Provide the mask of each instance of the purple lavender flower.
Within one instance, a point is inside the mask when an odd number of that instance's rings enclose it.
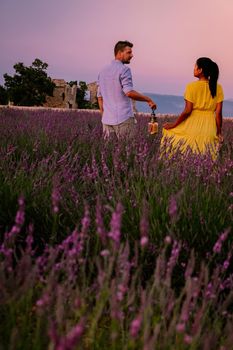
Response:
[[[170,257],[168,262],[167,263],[166,277],[165,279],[167,284],[170,285],[171,282],[172,272],[178,259],[180,253],[181,245],[176,241],[174,241]]]
[[[220,253],[222,249],[222,245],[223,243],[227,238],[230,231],[229,227],[228,229],[227,229],[221,234],[219,238],[215,244],[213,248],[213,252],[216,253]]]
[[[82,321],[81,322],[72,328],[65,338],[63,338],[59,347],[58,346],[58,350],[72,350],[74,347],[79,341],[84,332],[84,325]]]
[[[90,223],[90,215],[89,210],[87,204],[85,207],[85,211],[84,216],[82,220],[82,228],[81,232],[86,234],[88,230]]]
[[[110,255],[110,251],[107,249],[103,250],[100,252],[100,254],[101,256],[106,257]]]
[[[102,214],[102,208],[99,197],[97,198],[96,211],[96,222],[97,232],[101,240],[104,245],[106,244],[106,231],[104,225]]]
[[[15,241],[16,235],[19,234],[24,223],[25,219],[25,210],[24,199],[22,195],[18,200],[19,208],[16,214],[15,219],[15,223],[11,229],[10,232],[7,232],[5,233],[4,242],[1,248],[1,250],[2,250],[6,249],[5,253],[6,252],[8,247],[12,246]]]
[[[167,244],[171,244],[172,243],[172,239],[171,236],[167,235],[164,240],[165,243]]]
[[[142,248],[146,247],[148,245],[149,241],[148,237],[146,236],[142,236],[140,240],[140,244]]]
[[[224,261],[224,262],[223,266],[225,270],[227,270],[229,266],[230,262],[229,264],[229,260],[228,260]]]
[[[143,213],[140,222],[140,233],[141,235],[140,244],[142,248],[146,247],[148,245],[149,241],[148,235],[149,231],[148,211],[148,209],[146,203],[144,203],[143,208]]]
[[[50,339],[51,339],[54,345],[56,350],[73,350],[74,348],[80,340],[83,334],[85,329],[84,326],[84,322],[82,319],[77,325],[72,328],[66,336],[60,337],[59,337],[54,324],[51,326],[49,332]]]
[[[48,293],[46,292],[41,298],[37,300],[36,305],[38,308],[42,309],[46,307],[48,304],[49,306],[50,301],[50,297]]]
[[[121,225],[121,221],[123,210],[122,204],[118,203],[116,209],[114,213],[113,211],[110,227],[111,225],[111,229],[109,233],[108,234],[109,237],[115,242],[116,246],[119,246],[121,233],[120,231]]]
[[[178,208],[177,206],[177,202],[175,197],[174,195],[170,197],[168,207],[168,211],[170,218],[171,222],[175,222],[177,218]]]
[[[33,224],[30,224],[29,227],[28,231],[29,230],[26,240],[27,246],[26,251],[28,252],[26,253],[33,255],[34,253],[33,249],[32,251],[33,239],[33,228],[34,230]]]
[[[188,335],[190,334],[185,334],[184,338],[184,342],[189,345],[191,344],[193,340],[192,336]]]
[[[59,187],[54,187],[52,191],[52,197],[51,195],[52,203],[53,213],[56,214],[59,212],[59,205],[61,198],[60,192],[58,188]]]
[[[141,315],[138,316],[131,322],[130,327],[130,333],[131,337],[135,338],[137,337],[140,330],[141,329],[142,319]]]
[[[178,323],[176,327],[176,331],[179,333],[183,333],[185,330],[185,324],[183,323]]]

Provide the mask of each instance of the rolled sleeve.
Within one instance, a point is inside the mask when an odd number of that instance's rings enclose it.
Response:
[[[122,74],[120,75],[120,79],[122,87],[123,90],[125,94],[133,90],[133,85],[132,76],[130,68],[126,68]]]
[[[184,95],[184,99],[192,103],[194,103],[194,99],[192,85],[190,84],[189,83],[186,87],[186,89]]]
[[[217,89],[217,103],[223,102],[224,100],[224,95],[222,87],[220,84],[218,84]]]

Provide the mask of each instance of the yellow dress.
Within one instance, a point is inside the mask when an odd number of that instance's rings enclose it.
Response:
[[[199,80],[188,84],[184,95],[184,99],[193,103],[193,108],[192,112],[187,119],[174,128],[167,130],[163,128],[163,136],[161,142],[161,150],[168,149],[167,144],[168,139],[171,147],[170,150],[175,151],[178,147],[183,154],[188,147],[195,153],[205,153],[210,151],[213,158],[216,158],[219,141],[218,140],[216,127],[215,112],[217,103],[222,102],[224,99],[223,90],[220,84],[217,84],[217,91],[216,95],[213,99],[209,89],[209,85],[208,81],[201,81]]]

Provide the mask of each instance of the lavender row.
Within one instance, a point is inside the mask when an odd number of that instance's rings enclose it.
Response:
[[[146,260],[152,245],[142,218],[140,228],[140,239],[133,242],[123,240],[121,229],[122,225],[123,207],[119,203],[112,213],[109,228],[105,228],[102,204],[98,202],[96,207],[95,230],[96,241],[95,252],[90,247],[93,241],[90,213],[87,207],[79,229],[76,227],[68,237],[54,246],[46,245],[42,254],[38,254],[34,241],[33,225],[29,225],[24,247],[15,243],[25,222],[25,203],[21,196],[14,226],[5,233],[3,242],[0,246],[0,291],[1,326],[0,331],[1,343],[4,349],[55,349],[59,350],[78,349],[178,349],[232,349],[232,328],[233,276],[231,271],[233,247],[228,245],[228,252],[221,263],[215,264],[211,269],[210,264],[217,260],[229,240],[230,228],[220,234],[213,247],[209,247],[208,264],[197,259],[194,250],[190,251],[186,244],[167,235],[159,248],[154,246],[157,252],[154,256],[151,272],[146,271]]]
[[[94,112],[24,111],[2,110],[0,116],[0,278],[0,345],[5,349],[155,349],[231,349],[232,340],[232,245],[233,199],[232,177],[233,159],[233,123],[225,120],[223,125],[225,141],[215,162],[209,155],[199,156],[190,154],[161,157],[160,149],[161,125],[170,115],[159,122],[160,134],[155,138],[147,134],[147,116],[138,115],[137,133],[133,139],[103,140],[100,115]]]

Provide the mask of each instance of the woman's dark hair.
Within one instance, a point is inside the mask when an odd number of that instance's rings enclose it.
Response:
[[[219,70],[218,65],[209,58],[205,57],[201,57],[200,59],[199,57],[196,63],[198,67],[198,68],[202,69],[205,78],[209,79],[209,86],[212,98],[213,96],[213,99],[216,95],[217,86],[217,82],[219,75]]]
[[[123,51],[127,46],[131,48],[133,47],[133,44],[131,42],[127,41],[118,41],[115,46],[114,49],[114,51],[115,57],[116,55],[119,51]]]

